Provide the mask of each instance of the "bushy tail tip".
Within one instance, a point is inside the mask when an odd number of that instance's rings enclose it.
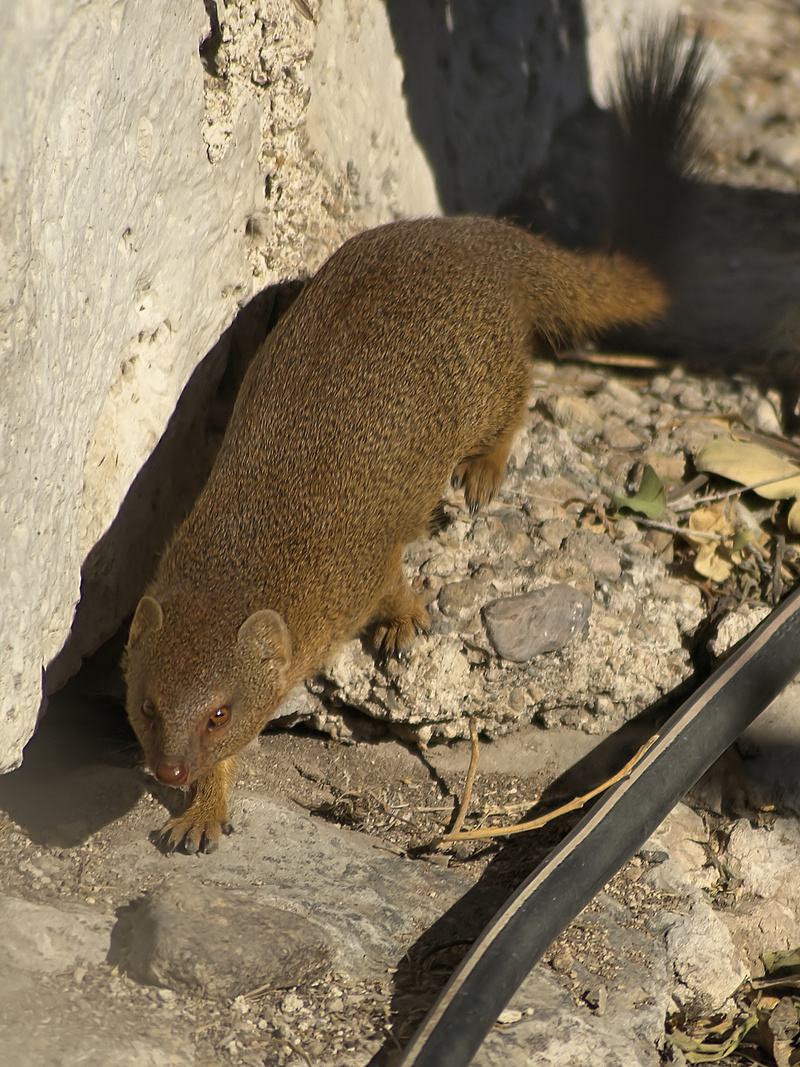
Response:
[[[614,212],[612,227],[614,246],[652,262],[652,250],[661,243],[671,244],[678,210],[681,210],[704,143],[699,118],[711,80],[707,41],[700,29],[688,37],[684,18],[677,16],[662,24],[651,21],[621,49],[616,82],[612,91],[612,132],[611,151]]]

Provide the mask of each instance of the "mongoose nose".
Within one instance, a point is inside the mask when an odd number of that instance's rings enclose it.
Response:
[[[189,776],[189,767],[187,763],[180,759],[161,759],[157,765],[154,772],[155,776],[160,783],[172,786],[181,786],[186,782]]]

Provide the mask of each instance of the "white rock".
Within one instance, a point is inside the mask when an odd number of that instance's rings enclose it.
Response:
[[[767,161],[780,166],[793,173],[800,169],[800,136],[792,134],[785,134],[766,141],[761,147],[761,153]]]
[[[141,464],[157,442],[190,372],[253,288],[244,239],[245,221],[258,202],[258,115],[251,108],[238,117],[236,146],[222,165],[211,167],[202,136],[204,107],[203,70],[196,51],[207,26],[203,7],[149,0],[112,9],[79,3],[30,5],[12,0],[0,48],[4,103],[0,123],[4,196],[0,212],[0,358],[3,368],[3,402],[0,429],[0,572],[4,577],[4,609],[0,623],[4,665],[0,698],[0,770],[15,766],[34,724],[41,699],[41,670],[62,647],[80,593],[80,563],[110,521]]]
[[[440,209],[433,174],[419,146],[411,135],[403,93],[403,69],[395,50],[385,6],[377,3],[322,3],[319,8],[319,30],[314,56],[307,75],[311,95],[307,118],[307,131],[312,144],[337,176],[344,179],[366,225],[375,225],[393,216],[438,214]],[[331,121],[339,114],[341,121]]]
[[[731,996],[747,975],[747,967],[740,951],[734,944],[727,926],[705,901],[698,900],[692,903],[687,914],[674,916],[674,922],[670,918],[666,933],[667,955],[673,970],[676,982],[673,992],[674,999],[682,1007],[705,1011],[721,1007]]]
[[[0,969],[10,984],[12,972],[20,971],[28,975],[76,970],[83,966],[103,963],[108,952],[114,918],[87,907],[62,904],[57,908],[46,904],[35,904],[18,898],[6,896],[0,899],[0,925],[4,931],[0,948]]]
[[[669,858],[646,871],[642,879],[668,898],[682,900],[685,911],[679,914],[668,911],[658,912],[648,926],[665,936],[667,955],[674,977],[673,997],[680,1006],[708,1010],[720,1007],[731,995],[747,974],[747,956],[723,920],[711,906],[701,889],[716,882],[716,870],[705,866],[707,857],[702,843],[708,836],[701,818],[685,804],[679,804],[644,846],[644,850],[665,851]]]
[[[793,911],[797,915],[800,911],[800,827],[795,819],[778,818],[772,827],[753,828],[747,819],[739,820],[731,832],[728,843],[726,861],[737,876],[743,879],[744,890],[760,897],[774,900]]]
[[[666,852],[669,858],[664,862],[652,867],[644,877],[662,893],[687,893],[695,898],[697,888],[711,886],[716,880],[716,870],[707,863],[708,858],[703,843],[709,837],[700,816],[685,804],[681,803],[676,806],[643,847],[643,851]]]
[[[722,656],[747,635],[771,613],[768,605],[756,605],[751,608],[746,606],[725,616],[719,624],[716,635],[708,644],[710,652],[717,657]]]

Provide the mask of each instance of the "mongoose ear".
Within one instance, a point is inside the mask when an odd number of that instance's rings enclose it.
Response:
[[[282,617],[273,610],[259,610],[250,615],[240,627],[238,633],[238,643],[262,661],[269,661],[279,671],[284,671],[288,668],[292,654],[292,646],[290,634]]]
[[[159,630],[163,624],[163,612],[160,604],[153,598],[149,596],[143,596],[139,602],[130,627],[128,642],[128,647],[133,648],[147,632]]]

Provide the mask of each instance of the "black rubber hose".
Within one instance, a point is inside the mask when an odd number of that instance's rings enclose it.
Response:
[[[684,794],[800,671],[800,587],[796,588],[667,722],[658,738],[625,780],[614,786],[508,900],[470,950],[395,1067],[467,1067],[498,1016],[547,947],[652,834]]]

